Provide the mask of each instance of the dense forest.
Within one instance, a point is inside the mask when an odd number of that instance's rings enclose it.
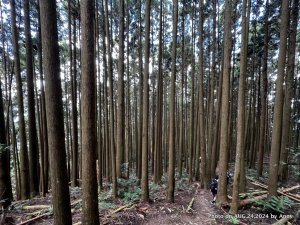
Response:
[[[81,224],[270,224],[300,223],[300,78],[299,0],[198,0],[63,0],[0,0],[0,197],[1,213],[0,224],[51,224],[60,225]],[[213,200],[211,180],[217,180],[216,204]]]

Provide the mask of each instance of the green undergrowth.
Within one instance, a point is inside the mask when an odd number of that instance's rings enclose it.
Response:
[[[267,199],[260,200],[256,201],[256,204],[261,207],[261,210],[266,213],[279,214],[284,214],[284,211],[289,208],[291,208],[294,204],[294,203],[289,197],[285,196],[272,196],[271,198]]]

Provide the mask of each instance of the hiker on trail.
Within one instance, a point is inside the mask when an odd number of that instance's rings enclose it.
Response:
[[[215,203],[216,202],[216,198],[218,185],[218,175],[214,177],[211,181],[209,185],[209,187],[212,193],[213,197],[212,203]],[[227,186],[230,182],[231,184],[231,180],[233,176],[233,174],[229,171],[227,171]]]
[[[216,198],[218,185],[218,174],[216,177],[211,180],[209,187],[211,191],[213,196],[213,200],[212,203],[215,203],[216,202]]]

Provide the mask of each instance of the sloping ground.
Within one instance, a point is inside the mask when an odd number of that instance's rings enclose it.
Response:
[[[217,224],[214,216],[217,212],[215,207],[211,202],[212,197],[209,191],[205,190],[200,190],[195,194],[193,202],[193,196],[182,193],[178,194],[175,198],[175,204],[165,204],[161,206],[156,206],[156,211],[152,210],[146,218],[143,224],[148,225],[155,225],[162,224],[166,225],[171,224],[188,224],[192,225],[207,224]],[[190,205],[191,201],[193,203],[190,210],[187,211],[188,206]]]
[[[209,225],[220,224],[224,225],[229,224],[256,225],[265,225],[272,224],[277,221],[269,215],[262,213],[259,209],[249,205],[243,209],[239,210],[239,216],[242,216],[238,220],[228,215],[227,210],[217,208],[212,202],[211,204],[212,196],[209,190],[200,189],[199,183],[195,182],[191,184],[186,181],[178,181],[176,184],[175,203],[168,203],[166,200],[166,188],[165,184],[161,184],[150,191],[152,203],[142,203],[137,200],[138,198],[128,201],[121,199],[112,199],[108,193],[102,192],[99,196],[99,212],[100,224],[115,225],[177,225]],[[41,225],[48,225],[53,224],[53,210],[51,204],[51,193],[43,198],[35,198],[30,200],[14,202],[12,206],[5,216],[0,214],[0,224],[15,225],[26,225],[30,224]],[[81,209],[81,192],[80,188],[70,188],[73,225],[80,225],[81,218],[82,214]],[[295,207],[286,212],[286,215],[293,215],[295,211]],[[294,224],[300,224],[297,220]]]

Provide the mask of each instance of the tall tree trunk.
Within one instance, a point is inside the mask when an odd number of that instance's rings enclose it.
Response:
[[[124,117],[125,113],[124,100],[124,18],[125,14],[124,9],[124,0],[119,0],[119,47],[118,70],[118,83],[117,116],[117,137],[116,165],[116,173],[118,178],[122,176],[122,174],[121,167],[124,161],[123,159],[124,151],[124,139],[125,137],[124,132],[125,122]]]
[[[81,69],[82,73],[81,78],[81,97],[82,103],[81,107],[82,125],[82,176],[83,180],[82,184],[83,200],[83,224],[88,225],[99,225],[98,204],[97,181],[96,163],[97,141],[96,136],[97,138],[96,113],[96,91],[95,56],[94,28],[94,21],[95,11],[94,0],[82,0],[80,5],[81,25],[82,29],[81,32]]]
[[[226,174],[228,167],[228,132],[229,110],[229,78],[230,74],[231,52],[232,41],[231,38],[231,24],[232,4],[232,0],[225,0],[225,12],[224,27],[223,60],[223,75],[222,90],[221,109],[221,117],[220,140],[220,145],[219,168],[219,175],[218,194],[217,199],[218,205],[222,205],[223,203],[227,202],[227,174]]]
[[[150,20],[151,4],[151,0],[147,0],[146,2],[145,21],[145,59],[143,79],[143,120],[142,143],[142,175],[141,179],[142,199],[144,201],[149,201],[148,166],[148,144],[149,136],[148,132],[149,124],[149,86],[148,82],[149,78],[149,66],[150,44]]]
[[[274,113],[272,133],[271,150],[270,156],[269,177],[268,188],[269,196],[277,195],[278,170],[279,165],[280,149],[281,143],[282,125],[283,103],[283,85],[285,72],[286,58],[287,40],[289,12],[288,8],[288,1],[282,1],[280,21],[281,21],[280,28],[280,44],[278,60],[278,70],[276,84],[276,90],[274,106]]]
[[[42,136],[40,141],[43,142],[41,146],[43,146],[44,147],[40,149],[41,156],[40,160],[41,170],[41,190],[43,197],[48,191],[48,179],[49,175],[48,170],[48,163],[49,165],[48,155],[49,151],[48,150],[48,142],[47,125],[46,110],[45,99],[44,82],[43,77],[42,46],[41,27],[41,23],[40,6],[39,8],[40,1],[38,1],[37,12],[38,10],[38,35],[39,39],[38,44],[38,62],[40,77],[40,87],[41,91],[40,98],[41,104],[40,102],[41,113],[40,111],[41,117],[40,115],[41,121],[41,130]]]
[[[30,25],[29,4],[29,0],[24,0],[23,3],[24,12],[25,32],[26,57],[26,68],[27,76],[28,110],[29,146],[29,158],[30,166],[29,164],[30,174],[30,194],[32,198],[37,195],[39,191],[38,169],[39,163],[38,164],[39,155],[37,139],[37,131],[36,126],[35,107],[34,89],[33,78],[33,61],[32,46],[31,29]]]
[[[73,66],[73,68],[71,76],[71,85],[72,89],[71,93],[72,107],[72,156],[72,186],[74,187],[79,185],[78,178],[79,180],[79,169],[78,160],[79,156],[78,129],[78,120],[77,99],[77,55],[76,44],[77,40],[76,31],[76,18],[77,17],[73,16],[73,52],[72,57],[73,61],[71,67]],[[75,0],[74,2],[74,10],[75,8]],[[70,17],[69,20],[71,19]]]
[[[244,144],[245,122],[245,85],[247,66],[247,59],[248,37],[248,32],[247,30],[249,14],[250,10],[249,9],[247,15],[247,7],[250,8],[250,4],[246,5],[248,0],[243,0],[242,15],[242,33],[241,44],[242,46],[240,54],[240,70],[239,83],[238,100],[237,131],[236,152],[235,163],[234,178],[232,200],[230,212],[236,214],[238,209],[239,203],[239,185],[241,177],[241,171],[242,161],[244,161]]]
[[[179,177],[183,176],[182,175],[182,155],[184,151],[185,147],[184,130],[184,87],[185,65],[185,38],[185,13],[186,15],[185,9],[186,5],[185,4],[185,0],[182,1],[183,7],[182,5],[182,10],[181,33],[182,40],[181,41],[181,51],[182,57],[181,55],[182,60],[181,69],[181,92],[180,101],[179,114],[180,112],[179,119],[179,140],[178,161],[178,167]]]
[[[199,109],[199,122],[198,120],[199,125],[200,143],[199,143],[201,158],[200,168],[201,178],[201,185],[202,189],[207,187],[208,179],[206,171],[206,161],[207,163],[206,148],[205,128],[204,119],[204,110],[203,79],[203,71],[204,73],[203,64],[203,27],[204,17],[203,0],[200,0],[200,9],[199,34],[199,45],[200,43],[199,52],[199,75],[198,82],[199,100],[198,105]],[[200,162],[199,161],[196,157],[196,162]]]
[[[257,175],[258,177],[262,176],[263,166],[263,161],[265,149],[266,131],[266,110],[267,106],[266,105],[268,89],[268,79],[267,75],[268,59],[268,46],[269,34],[268,30],[269,25],[268,21],[269,13],[269,1],[267,0],[266,5],[266,9],[264,21],[264,44],[263,51],[262,66],[261,83],[260,81],[261,103],[260,124],[260,131],[259,129],[260,136],[259,141],[258,156],[257,171]]]
[[[116,168],[115,147],[115,142],[114,137],[115,139],[114,132],[114,114],[113,93],[113,71],[111,46],[110,39],[111,41],[110,34],[109,26],[108,13],[108,9],[107,0],[103,0],[104,6],[105,27],[105,30],[107,38],[107,43],[108,63],[108,69],[109,89],[109,97],[110,117],[110,149],[111,167],[112,167],[111,171],[112,175],[112,193],[113,197],[117,197],[117,187]]]
[[[281,143],[280,161],[279,168],[279,175],[281,181],[287,181],[288,169],[288,154],[289,144],[290,136],[289,138],[290,130],[290,125],[291,103],[292,97],[294,92],[293,83],[294,77],[295,57],[296,43],[297,25],[299,2],[299,0],[294,0],[291,12],[291,21],[289,33],[288,56],[287,63],[285,93],[284,97],[283,118],[282,124],[283,124],[282,130]]]
[[[159,182],[161,178],[160,173],[162,162],[161,151],[162,153],[162,121],[163,99],[163,75],[162,64],[163,42],[163,8],[164,0],[162,0],[160,3],[159,30],[159,38],[158,69],[157,90],[156,108],[155,133],[154,158],[155,156],[154,165],[154,182],[157,183]]]
[[[167,198],[168,202],[174,202],[175,177],[175,97],[176,75],[176,51],[177,43],[178,9],[178,0],[173,0],[173,22],[172,27],[173,25],[172,36],[172,62],[171,81],[171,85],[169,101],[169,122],[170,120],[169,129],[169,157],[168,178],[168,183]]]
[[[18,44],[19,36],[16,24],[16,13],[15,0],[10,0],[11,13],[12,33],[13,48],[14,60],[14,70],[16,78],[17,88],[18,108],[19,128],[20,150],[20,158],[21,180],[21,199],[25,199],[29,198],[30,194],[29,171],[29,165],[27,145],[26,138],[25,124],[24,113],[23,94],[22,87],[22,83],[20,67],[20,61],[19,48]]]
[[[64,122],[63,114],[62,93],[60,75],[59,49],[58,42],[58,35],[56,19],[57,19],[56,6],[56,0],[40,0],[41,22],[42,41],[43,53],[43,58],[45,75],[46,101],[47,125],[49,142],[51,178],[52,184],[54,218],[54,225],[67,225],[72,224],[70,204],[69,188],[68,187],[66,161],[65,145]]]

